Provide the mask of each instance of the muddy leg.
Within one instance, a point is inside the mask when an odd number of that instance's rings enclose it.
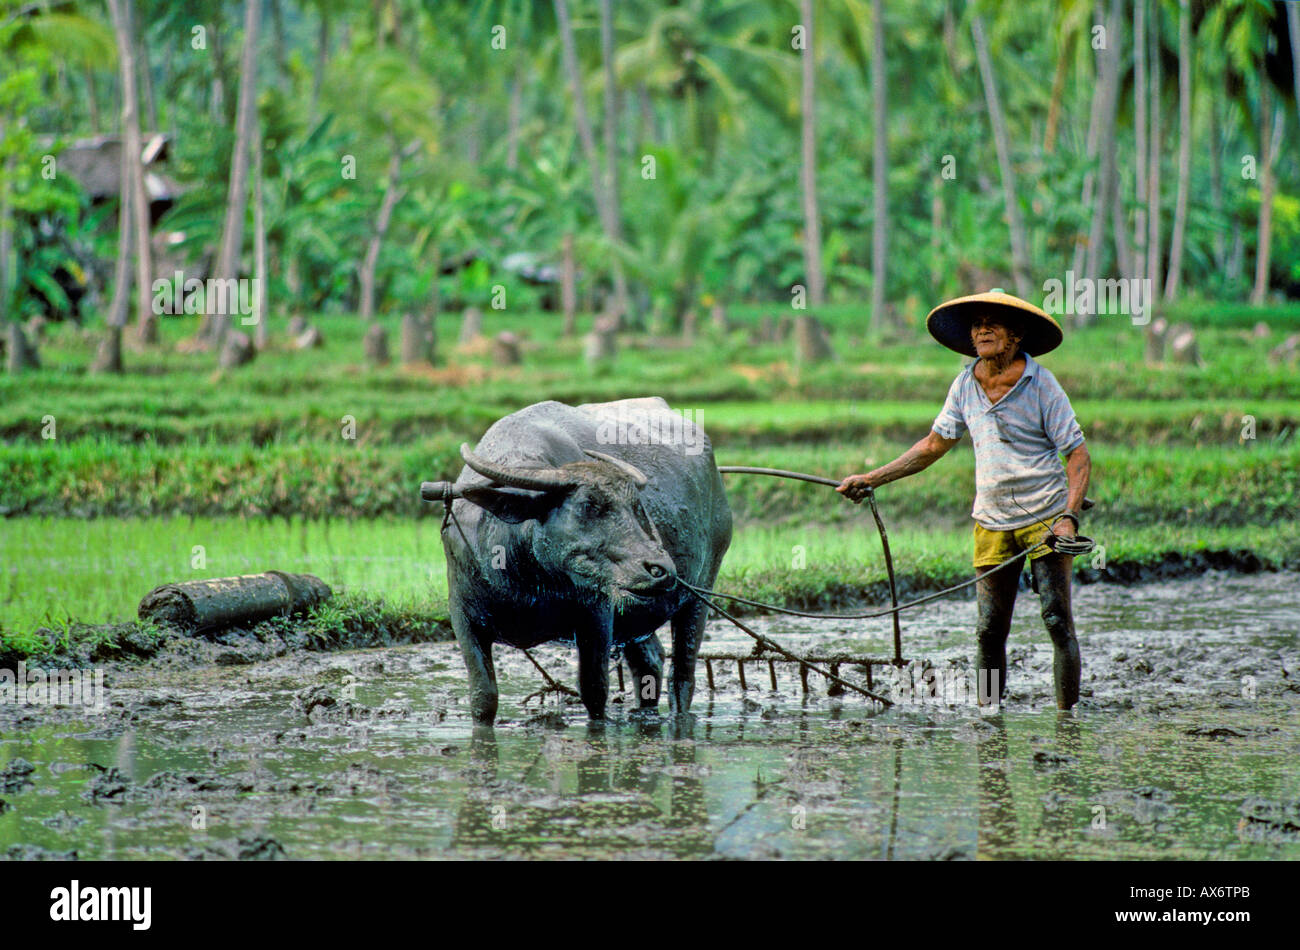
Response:
[[[663,659],[662,648],[657,635],[653,635],[641,643],[627,645],[624,652],[632,675],[633,687],[636,693],[640,709],[657,709],[661,687]]]
[[[694,690],[696,659],[702,641],[708,609],[702,602],[694,598],[679,609],[671,621],[673,640],[673,653],[669,699],[670,712],[674,715],[683,715],[689,712]]]
[[[580,697],[592,721],[605,721],[608,695],[608,670],[612,644],[612,614],[594,618],[585,624],[576,634],[579,664],[578,681]]]
[[[1049,554],[1035,560],[1031,564],[1040,592],[1042,617],[1054,647],[1054,678],[1057,709],[1071,709],[1078,701],[1081,673],[1081,660],[1072,617],[1071,598],[1071,577],[1072,557],[1060,554]]]
[[[468,674],[471,712],[475,723],[491,726],[494,722],[498,707],[498,690],[492,656],[492,644],[490,634],[476,629],[470,624],[457,598],[452,597],[449,604],[452,625],[465,662]]]
[[[978,614],[976,631],[977,641],[976,672],[980,705],[999,705],[1006,692],[1006,647],[1018,585],[1018,574],[1009,569],[990,574],[990,567],[976,568],[980,579],[976,585]]]

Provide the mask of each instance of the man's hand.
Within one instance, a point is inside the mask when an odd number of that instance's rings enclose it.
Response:
[[[835,490],[856,504],[861,502],[875,486],[870,474],[860,474],[847,477]]]
[[[1062,517],[1053,523],[1052,528],[1052,533],[1057,536],[1069,540],[1073,540],[1076,536],[1076,529],[1074,521],[1068,517]]]

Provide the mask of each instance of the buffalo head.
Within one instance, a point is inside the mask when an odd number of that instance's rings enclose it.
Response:
[[[544,493],[550,504],[544,510],[531,537],[531,556],[542,573],[556,582],[567,578],[584,600],[608,600],[618,610],[653,600],[670,590],[676,583],[675,565],[638,495],[648,478],[632,464],[603,453],[585,450],[590,459],[549,468],[517,467],[489,461],[461,445],[461,455],[468,468],[500,485]]]

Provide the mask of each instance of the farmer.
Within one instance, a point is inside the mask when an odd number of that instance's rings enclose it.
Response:
[[[1062,329],[1047,313],[1025,301],[997,290],[951,300],[934,309],[927,318],[928,331],[944,346],[976,359],[959,373],[929,434],[895,460],[868,473],[847,477],[836,489],[857,504],[871,489],[925,469],[956,445],[964,431],[971,430],[976,462],[976,492],[974,502],[974,565],[978,579],[977,668],[981,704],[998,704],[1006,692],[1006,644],[1018,587],[1019,569],[1011,567],[991,573],[993,567],[1043,541],[1049,531],[1061,539],[1075,539],[1090,474],[1090,455],[1066,394],[1052,373],[1033,358],[1056,348],[1062,341]],[[1071,556],[1039,546],[1028,555],[1044,621],[1054,646],[1054,677],[1057,708],[1070,710],[1079,698],[1080,658],[1071,611]]]

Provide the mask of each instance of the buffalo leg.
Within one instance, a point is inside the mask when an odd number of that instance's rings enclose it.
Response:
[[[466,665],[469,681],[471,713],[475,723],[492,726],[498,709],[498,690],[492,655],[492,644],[490,635],[475,629],[466,616],[458,597],[453,594],[449,602],[449,609],[452,625]]]
[[[671,622],[673,646],[669,695],[669,709],[673,715],[683,715],[689,712],[694,690],[696,659],[703,636],[708,607],[701,601],[693,598],[673,615]]]
[[[608,695],[608,670],[612,644],[612,614],[595,619],[583,629],[578,629],[576,638],[578,650],[579,669],[578,676],[580,697],[592,721],[604,720],[606,716],[606,706]]]
[[[661,687],[663,659],[662,648],[657,635],[652,635],[643,642],[630,644],[625,649],[624,654],[627,659],[640,709],[657,709]]]

